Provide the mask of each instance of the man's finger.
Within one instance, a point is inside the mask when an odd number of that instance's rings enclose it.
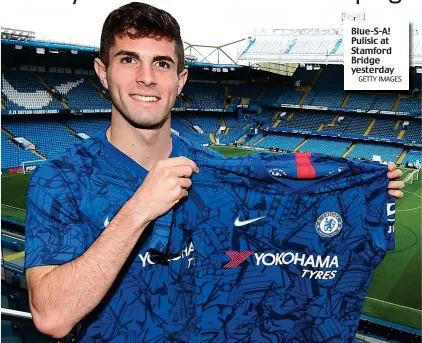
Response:
[[[398,190],[394,190],[390,189],[388,192],[390,195],[395,197],[399,199],[401,199],[403,196],[403,192]]]
[[[389,162],[388,165],[388,170],[391,171],[395,170],[397,167],[397,165],[393,162]]]
[[[179,178],[179,183],[182,188],[187,189],[191,187],[192,183],[192,181],[188,178]]]
[[[397,170],[391,171],[387,173],[387,177],[391,179],[393,179],[400,178],[402,175],[402,171],[398,169]]]
[[[403,181],[390,181],[388,187],[390,189],[403,189],[405,185]]]
[[[177,177],[183,177],[188,178],[186,177],[191,177],[193,170],[191,166],[183,165],[181,166],[175,166],[171,168],[170,174]]]
[[[165,159],[167,160],[162,160],[162,163],[166,165],[165,166],[169,167],[182,166],[190,166],[195,173],[199,172],[199,169],[195,162],[185,157],[181,156],[177,157],[176,157]]]

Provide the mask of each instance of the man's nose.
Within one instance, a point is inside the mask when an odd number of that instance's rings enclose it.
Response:
[[[155,74],[152,67],[144,65],[142,66],[141,66],[137,76],[137,82],[146,86],[149,87],[155,86],[157,84],[155,76]]]

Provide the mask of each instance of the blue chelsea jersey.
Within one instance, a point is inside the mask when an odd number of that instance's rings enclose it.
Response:
[[[147,171],[108,142],[104,131],[98,135],[71,148],[59,156],[46,162],[33,173],[29,184],[27,198],[26,239],[26,268],[49,265],[61,265],[73,260],[84,253],[100,235],[120,209],[139,187],[147,175]],[[96,309],[83,320],[81,342],[147,343],[180,342],[179,331],[191,313],[190,309],[168,307],[168,275],[185,280],[182,271],[190,264],[191,247],[172,259],[172,263],[162,263],[152,257],[149,251],[150,246],[159,247],[160,234],[167,231],[174,212],[170,211],[149,225],[141,236],[113,285]],[[170,157],[183,156],[202,156],[206,159],[214,153],[210,150],[206,150],[197,144],[184,141],[173,135],[173,150]]]
[[[260,154],[231,158],[215,156],[209,158],[195,157],[201,172],[192,176],[193,184],[187,200],[175,209],[172,229],[162,236],[162,246],[168,244],[166,252],[177,255],[186,243],[192,246],[191,264],[179,274],[170,275],[169,305],[193,311],[191,318],[180,327],[186,342],[259,342],[352,342],[359,320],[365,296],[375,269],[384,258],[386,251],[394,248],[394,198],[388,195],[387,167],[376,163],[355,161],[309,153],[288,154]],[[191,295],[193,299],[182,295]]]

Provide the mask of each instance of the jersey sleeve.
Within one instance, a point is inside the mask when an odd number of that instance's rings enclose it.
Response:
[[[388,195],[388,180],[385,172],[385,178],[383,175],[381,182],[371,185],[372,191],[368,194],[366,208],[367,206],[367,213],[366,222],[368,226],[375,245],[385,251],[395,249],[395,235],[394,231],[395,217],[395,197]]]
[[[82,223],[79,219],[76,202],[71,188],[71,184],[63,177],[62,171],[51,163],[48,162],[35,170],[31,177],[27,193],[27,207],[25,237],[25,268],[29,268],[37,266],[54,265],[59,265],[64,264],[74,259],[82,254],[86,249],[86,242]]]

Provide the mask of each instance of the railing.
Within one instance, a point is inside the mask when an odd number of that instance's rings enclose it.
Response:
[[[5,230],[1,230],[1,235],[4,236],[13,238],[23,243],[25,242],[25,236],[11,232]]]
[[[19,311],[10,309],[2,308],[1,309],[1,314],[3,318],[3,315],[15,317],[21,318],[28,319],[32,320],[32,314],[28,312]]]

